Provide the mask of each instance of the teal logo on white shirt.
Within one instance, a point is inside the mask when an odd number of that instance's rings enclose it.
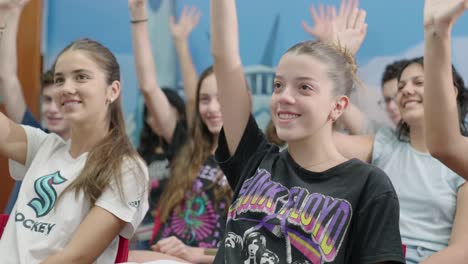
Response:
[[[59,170],[57,172],[47,175],[41,177],[36,180],[34,184],[34,188],[36,193],[38,197],[31,200],[28,204],[36,213],[36,217],[41,217],[47,215],[52,209],[55,205],[58,197],[53,185],[58,185],[63,183],[68,180],[61,176]]]

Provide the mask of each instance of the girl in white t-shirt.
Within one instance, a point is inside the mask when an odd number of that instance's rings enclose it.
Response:
[[[424,77],[424,58],[413,58],[402,68],[398,78],[398,91],[394,99],[400,110],[402,119],[396,132],[389,128],[381,128],[375,136],[352,136],[336,133],[334,136],[340,151],[348,157],[357,157],[364,161],[370,162],[386,172],[395,187],[400,203],[400,230],[403,244],[407,246],[406,257],[406,263],[413,264],[425,261],[429,263],[466,263],[466,253],[465,246],[468,242],[467,227],[468,214],[465,209],[468,202],[468,187],[465,180],[432,156],[426,143],[425,136],[430,129],[425,126],[425,117],[432,115],[433,111],[439,111],[437,106],[428,113],[425,112],[425,87],[429,82]],[[458,132],[465,129],[463,120],[467,113],[465,104],[461,98],[465,91],[463,80],[455,70],[450,68],[449,75],[453,75],[453,84],[458,94],[457,101],[455,108],[456,116],[460,116],[460,120],[456,121]],[[446,139],[443,144],[449,144]],[[460,111],[456,112],[458,107]]]
[[[0,242],[0,262],[10,264],[29,263],[114,263],[117,254],[119,235],[129,239],[148,209],[147,200],[148,178],[147,169],[132,146],[126,134],[122,111],[120,73],[119,65],[113,54],[98,42],[88,39],[80,39],[67,46],[59,55],[53,67],[56,90],[54,98],[60,110],[71,126],[71,139],[66,141],[54,134],[47,134],[40,130],[26,126],[21,126],[13,122],[0,112],[0,153],[10,159],[10,172],[14,179],[23,181],[19,196]]]

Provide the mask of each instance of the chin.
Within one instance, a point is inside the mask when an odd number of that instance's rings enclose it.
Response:
[[[218,125],[220,126],[208,126],[208,130],[213,134],[215,135],[219,134],[222,128],[222,125]]]

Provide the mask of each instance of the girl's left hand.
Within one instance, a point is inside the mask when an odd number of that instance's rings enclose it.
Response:
[[[154,245],[150,248],[154,251],[169,255],[183,259],[190,262],[196,262],[196,255],[192,251],[192,247],[186,245],[181,241],[177,238],[173,236],[166,238],[159,241]]]

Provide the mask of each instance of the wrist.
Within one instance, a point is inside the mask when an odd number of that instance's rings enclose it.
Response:
[[[148,19],[146,18],[142,19],[134,19],[130,20],[130,23],[134,25],[137,24],[147,23],[148,21]]]
[[[137,8],[135,9],[130,9],[130,20],[136,20],[147,19],[147,13],[145,8]]]

